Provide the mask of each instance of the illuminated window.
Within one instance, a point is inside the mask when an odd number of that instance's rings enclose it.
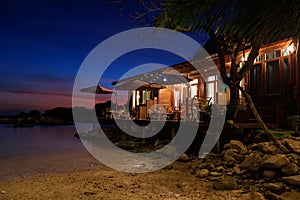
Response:
[[[211,98],[211,102],[214,103],[216,103],[216,96],[218,89],[218,78],[215,74],[214,76],[210,76],[206,78],[206,90],[207,98]]]
[[[259,62],[263,60],[263,58],[264,54],[262,54],[258,55],[255,59],[254,62]]]
[[[280,50],[278,50],[276,51],[270,52],[265,54],[266,56],[266,60],[270,60],[275,58],[280,57]]]

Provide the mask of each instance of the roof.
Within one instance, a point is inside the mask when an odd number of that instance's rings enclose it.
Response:
[[[201,76],[204,76],[210,73],[214,73],[215,75],[216,68],[213,62],[209,62],[205,59],[201,60],[196,60],[188,62],[184,62],[168,67],[134,76],[116,81],[111,84],[117,89],[123,90],[126,89],[137,89],[141,87],[153,87],[155,83],[157,88],[159,85],[164,86],[190,82],[190,81]],[[210,61],[214,59],[210,58]]]

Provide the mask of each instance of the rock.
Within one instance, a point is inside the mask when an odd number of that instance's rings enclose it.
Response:
[[[267,154],[273,154],[274,155],[280,153],[280,150],[274,145],[266,144],[268,145],[265,145],[262,147],[262,151]]]
[[[246,147],[250,150],[248,151],[255,151],[260,150],[261,146],[262,148],[261,143],[258,144],[256,143],[252,144],[251,144]]]
[[[278,195],[268,191],[265,193],[265,198],[269,200],[281,200],[281,199]]]
[[[222,164],[222,160],[218,160],[214,161],[215,166],[221,166]]]
[[[222,166],[218,166],[215,170],[218,172],[223,172],[224,171],[224,167]]]
[[[228,156],[224,155],[224,159],[223,157],[224,161],[229,162],[236,162],[235,158],[232,156]]]
[[[296,186],[300,186],[300,175],[297,175],[293,176],[285,177],[281,178],[284,179],[282,180],[289,184],[292,185]]]
[[[196,177],[200,178],[204,178],[208,176],[209,174],[209,170],[207,169],[202,169],[197,171],[196,172]]]
[[[261,156],[259,154],[253,153],[251,154],[245,158],[245,160],[240,164],[240,168],[243,169],[244,169],[251,172],[257,172],[261,167],[262,161],[263,161]]]
[[[263,160],[264,161],[265,161],[271,158],[273,155],[267,154],[265,154],[262,156]]]
[[[228,149],[224,151],[224,156],[233,156],[238,153],[238,150],[234,149]]]
[[[269,190],[274,193],[279,194],[283,193],[285,190],[285,188],[283,184],[281,183],[267,183],[265,186],[266,189]]]
[[[215,172],[210,172],[209,175],[215,177],[221,176],[222,174],[223,173]]]
[[[297,165],[294,163],[290,163],[286,165],[281,169],[281,170],[284,175],[285,176],[289,176],[297,174],[298,170],[299,170]]]
[[[283,139],[282,141],[284,145],[285,144],[286,147],[291,151],[296,153],[300,155],[300,141],[298,141],[286,138],[287,139]]]
[[[263,172],[263,176],[267,178],[272,179],[276,178],[280,176],[278,172],[270,170],[267,170]]]
[[[226,143],[223,147],[224,150],[230,149],[229,143]]]
[[[206,168],[207,164],[205,163],[200,163],[198,167],[198,168],[202,169]]]
[[[240,186],[239,186],[234,178],[227,178],[225,179],[220,179],[216,181],[213,185],[213,187],[217,190],[235,190],[240,188]]]
[[[235,166],[236,164],[236,162],[232,161],[227,161],[229,162],[225,162],[224,165],[226,168],[231,168]]]
[[[207,177],[207,180],[215,182],[213,181],[219,181],[220,179],[220,177],[214,177],[211,176]]]
[[[235,175],[232,173],[234,172],[227,172],[226,175],[231,176]]]
[[[251,196],[251,199],[256,200],[265,200],[265,199],[264,195],[258,192],[255,192],[249,196]]]
[[[185,162],[189,161],[190,159],[188,155],[184,153],[178,158],[178,161]]]
[[[240,175],[241,173],[241,171],[239,165],[235,165],[237,166],[234,166],[233,171],[235,174]]]
[[[216,169],[215,168],[215,167],[214,163],[207,163],[206,168],[210,170]]]
[[[225,147],[230,149],[234,149],[236,150],[241,154],[245,154],[249,151],[247,149],[243,144],[243,143],[237,140],[231,140],[228,145],[227,143],[224,147],[225,149]]]
[[[286,165],[290,163],[289,159],[285,157],[285,156],[281,154],[277,154],[277,155],[272,156],[268,159],[262,164],[262,167],[270,169],[279,169]]]
[[[292,153],[287,156],[289,159],[291,163],[295,163],[296,164],[300,163],[300,155],[293,153]]]
[[[246,156],[244,155],[237,154],[232,157],[234,157],[236,161],[240,162],[244,161]]]

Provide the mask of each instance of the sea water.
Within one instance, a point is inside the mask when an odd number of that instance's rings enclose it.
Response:
[[[76,132],[75,126],[72,125],[68,126],[41,126],[17,128],[9,127],[6,125],[0,125],[0,179],[28,176],[34,174],[40,174],[56,172],[60,172],[85,168],[93,166],[101,165],[98,161],[94,159],[84,147],[80,139],[73,136]],[[91,125],[87,124],[82,126],[88,131],[91,127]]]

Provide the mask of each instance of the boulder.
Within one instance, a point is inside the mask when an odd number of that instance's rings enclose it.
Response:
[[[234,149],[228,149],[224,151],[224,156],[233,156],[237,154],[238,152],[238,150]]]
[[[288,184],[296,186],[300,186],[300,175],[296,175],[294,176],[284,177],[282,178],[284,182],[288,183]]]
[[[224,161],[229,162],[236,162],[235,158],[232,156],[224,155],[224,159],[223,157]]]
[[[245,161],[244,160],[246,156],[247,155],[243,155],[238,154],[234,155],[234,159],[239,162]]]
[[[270,169],[279,169],[286,165],[290,163],[289,159],[285,157],[285,156],[281,154],[277,154],[272,156],[268,159],[262,164],[262,167]]]
[[[285,190],[285,188],[283,184],[281,183],[268,183],[265,185],[265,189],[266,189],[276,194],[280,194],[284,192]]]
[[[270,170],[267,170],[263,172],[263,176],[267,178],[272,179],[276,178],[280,176],[278,172]]]
[[[237,140],[231,140],[229,143],[224,146],[224,149],[233,149],[237,150],[240,154],[245,154],[249,151],[247,149],[243,144],[243,143]]]
[[[281,169],[281,170],[285,177],[286,176],[296,175],[299,170],[297,165],[294,163],[290,163],[286,165]]]
[[[266,199],[271,200],[281,200],[281,199],[278,195],[271,192],[267,191],[265,194]]]
[[[300,141],[298,141],[286,138],[287,139],[283,139],[283,142],[287,148],[291,151],[296,153],[300,155]]]
[[[267,144],[262,147],[262,151],[267,154],[272,154],[274,155],[280,153],[280,151],[275,145],[271,144]]]
[[[251,153],[250,155],[246,157],[244,161],[240,164],[240,168],[243,169],[244,169],[251,172],[257,172],[261,167],[262,162],[263,160],[261,156],[259,154],[255,153]]]
[[[220,179],[216,180],[216,181],[213,185],[213,187],[217,190],[235,190],[240,188],[240,186],[239,186],[234,178],[226,178],[224,179]]]

